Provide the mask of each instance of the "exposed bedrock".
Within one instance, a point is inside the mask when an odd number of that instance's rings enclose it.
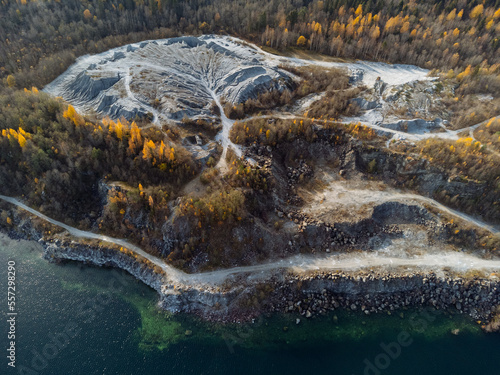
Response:
[[[175,289],[171,286],[164,285],[161,291],[160,296],[159,306],[164,309],[171,312],[180,312],[200,314],[206,317],[218,317],[218,319],[227,319],[231,313],[231,308],[237,298],[239,293],[243,293],[242,288],[228,292],[216,292],[212,290],[204,290],[196,288],[191,288],[183,290]]]
[[[498,279],[494,280],[477,278],[473,279],[464,279],[453,276],[437,276],[433,273],[426,275],[412,272],[405,274],[396,273],[353,275],[341,273],[334,274],[322,273],[315,276],[291,276],[291,280],[283,286],[280,295],[285,295],[276,307],[276,311],[291,312],[297,312],[304,316],[309,317],[339,308],[362,311],[367,315],[379,312],[396,310],[405,307],[430,307],[440,309],[454,309],[460,312],[465,313],[476,319],[488,321],[493,317],[500,300],[500,283]]]
[[[439,309],[447,309],[451,308],[487,322],[493,318],[496,308],[500,303],[500,284],[498,280],[476,278],[472,279],[464,279],[453,276],[437,276],[433,273],[425,275],[417,272],[391,273],[386,272],[357,275],[341,272],[329,273],[325,272],[310,276],[304,275],[287,275],[278,269],[266,282],[271,287],[265,287],[260,280],[255,281],[243,275],[239,281],[221,288],[174,285],[166,283],[162,275],[156,273],[146,265],[116,250],[100,246],[85,245],[57,240],[53,242],[44,242],[44,258],[52,262],[72,260],[94,265],[122,268],[157,291],[160,296],[159,306],[171,312],[185,312],[197,314],[206,318],[225,321],[243,320],[265,312],[286,312],[299,313],[307,318],[340,308],[362,311],[367,315],[373,313],[396,310],[406,307],[428,306]],[[255,300],[256,292],[260,297]],[[489,325],[487,329],[495,328]]]
[[[361,171],[371,170],[380,177],[387,181],[391,181],[394,186],[402,185],[409,180],[413,180],[412,187],[416,189],[424,195],[431,196],[437,192],[442,191],[447,191],[449,195],[453,196],[458,195],[463,198],[469,198],[480,197],[484,192],[486,187],[486,183],[469,180],[465,180],[451,176],[449,172],[433,166],[424,158],[414,158],[410,159],[403,155],[396,153],[368,147],[358,146],[355,152],[355,169]],[[369,168],[370,162],[375,167]]]
[[[420,119],[404,120],[400,120],[396,122],[392,123],[383,123],[379,125],[382,127],[393,130],[406,132],[412,134],[417,134],[430,132],[442,129],[442,120],[438,118],[431,121]]]
[[[398,202],[386,202],[374,207],[372,217],[375,222],[381,225],[398,224],[424,224],[428,221],[433,221],[435,220],[431,214],[423,207],[416,205],[411,205]]]
[[[59,240],[55,240],[52,242],[40,241],[44,249],[43,258],[51,262],[58,262],[71,260],[93,265],[98,266],[113,267],[123,269],[158,292],[160,292],[163,284],[163,276],[153,271],[153,269],[145,264],[130,256],[122,253],[115,249],[102,246],[81,244],[74,242],[66,242]]]
[[[367,315],[380,312],[393,311],[407,307],[430,307],[438,309],[454,309],[490,324],[483,326],[488,331],[500,328],[495,317],[500,303],[500,283],[498,279],[479,276],[472,278],[464,278],[446,273],[439,276],[433,273],[424,273],[420,271],[402,270],[387,271],[379,270],[325,272],[317,271],[313,274],[288,274],[283,270],[277,269],[266,275],[241,274],[216,287],[199,285],[170,284],[164,275],[156,272],[146,264],[113,248],[95,244],[81,244],[73,241],[57,240],[40,241],[44,248],[43,257],[52,262],[72,260],[94,265],[120,268],[125,270],[157,291],[160,296],[159,305],[168,311],[193,313],[208,319],[223,321],[238,321],[249,319],[265,312],[282,312],[298,314],[308,318],[341,308],[363,312]],[[34,231],[27,220],[22,236],[30,236]]]
[[[380,97],[382,94],[387,86],[387,84],[378,77],[375,82],[373,87],[376,94],[378,94]]]

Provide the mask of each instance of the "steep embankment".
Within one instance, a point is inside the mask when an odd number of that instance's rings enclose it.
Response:
[[[366,314],[413,305],[428,305],[439,308],[453,307],[478,319],[489,320],[494,316],[495,307],[500,303],[500,286],[497,278],[465,280],[452,275],[462,275],[468,272],[500,272],[500,261],[481,259],[471,255],[453,252],[441,252],[410,256],[403,256],[398,250],[367,253],[335,254],[327,256],[297,256],[270,263],[188,275],[167,265],[161,260],[122,240],[79,230],[49,218],[12,198],[0,196],[2,200],[13,204],[50,223],[66,230],[75,237],[96,239],[113,244],[126,247],[162,269],[161,273],[155,272],[148,266],[114,249],[99,245],[82,245],[77,243],[57,240],[46,243],[44,257],[49,260],[75,260],[93,264],[118,267],[126,270],[159,292],[161,306],[167,310],[196,313],[208,318],[226,321],[252,317],[264,311],[295,311],[307,317],[340,307],[363,310]],[[260,303],[247,304],[259,290]],[[485,329],[494,329],[488,325]]]
[[[491,260],[481,259],[470,254],[451,252],[436,253],[410,257],[403,256],[397,257],[397,250],[391,253],[383,252],[364,253],[334,254],[323,256],[300,255],[278,261],[262,264],[194,274],[187,274],[168,265],[161,259],[151,255],[124,240],[80,230],[50,218],[34,210],[15,199],[0,195],[0,199],[15,205],[48,222],[67,230],[73,237],[95,239],[124,247],[145,258],[155,265],[161,268],[166,274],[166,282],[178,287],[189,286],[221,286],[230,278],[240,275],[255,274],[256,280],[260,276],[265,279],[268,272],[270,276],[274,271],[282,269],[289,269],[297,273],[320,270],[329,271],[335,271],[339,270],[354,271],[373,267],[386,269],[404,267],[434,271],[438,271],[445,268],[460,272],[464,272],[476,270],[484,270],[491,271],[500,270],[500,260]]]

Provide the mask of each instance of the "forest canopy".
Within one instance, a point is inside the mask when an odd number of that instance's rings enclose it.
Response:
[[[87,1],[75,0],[1,0],[0,8],[3,17],[0,26],[0,74],[5,86],[22,88],[34,86],[41,87],[51,81],[61,73],[80,55],[101,52],[113,47],[146,39],[163,38],[183,34],[220,33],[240,36],[277,50],[294,48],[305,49],[335,56],[387,61],[393,63],[409,63],[428,68],[436,68],[462,79],[469,75],[484,73],[499,75],[500,56],[498,52],[500,31],[500,1],[433,0],[424,2],[381,0],[325,0],[321,1],[283,0],[228,1],[224,0],[185,1],[175,0],[91,0]]]

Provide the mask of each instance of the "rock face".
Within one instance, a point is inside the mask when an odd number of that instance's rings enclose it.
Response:
[[[427,210],[420,206],[416,205],[410,205],[397,202],[386,202],[374,207],[372,217],[379,225],[385,225],[397,223],[398,224],[421,224],[428,221],[434,221],[434,219]]]
[[[336,274],[322,273],[313,276],[291,275],[284,277],[275,276],[269,282],[272,286],[266,296],[256,305],[250,307],[245,302],[253,297],[258,286],[243,281],[237,286],[229,289],[189,287],[182,289],[166,283],[162,275],[155,272],[147,266],[126,255],[111,249],[73,243],[67,243],[58,240],[44,244],[44,258],[50,261],[75,260],[99,266],[109,266],[124,269],[157,291],[160,296],[159,304],[163,309],[173,312],[184,312],[193,313],[209,319],[226,321],[246,319],[264,312],[296,312],[307,318],[340,308],[355,310],[361,309],[365,314],[396,310],[407,306],[426,306],[438,309],[446,309],[453,308],[476,319],[495,322],[484,328],[488,330],[499,330],[495,319],[496,307],[500,304],[500,286],[498,280],[476,279],[466,280],[449,276],[424,275],[419,273],[354,275],[341,272]]]
[[[460,179],[451,177],[448,171],[442,170],[430,164],[426,159],[417,159],[409,161],[406,158],[394,153],[368,148],[360,147],[356,155],[356,168],[366,171],[369,163],[375,160],[377,168],[377,174],[387,180],[395,180],[412,176],[416,177],[414,186],[422,195],[433,196],[436,192],[445,190],[452,195],[459,195],[468,198],[480,197],[485,192],[486,183]]]
[[[281,312],[299,314],[307,318],[338,309],[361,310],[365,315],[396,310],[411,306],[428,307],[432,309],[455,309],[459,312],[467,314],[484,322],[483,328],[487,331],[497,331],[500,327],[500,283],[497,278],[476,277],[463,279],[446,273],[440,276],[414,271],[396,271],[390,274],[386,271],[346,272],[316,272],[311,275],[284,274],[279,270],[266,281],[266,288],[262,290],[262,285],[258,279],[244,278],[223,287],[179,286],[170,284],[164,276],[138,260],[115,249],[100,245],[90,245],[56,239],[49,242],[40,240],[44,248],[43,257],[51,262],[73,260],[95,265],[113,267],[124,269],[159,293],[159,306],[167,311],[192,313],[211,320],[226,321],[236,321],[247,320],[266,312]],[[383,214],[389,214],[394,207],[386,207]],[[23,230],[19,235],[25,237]],[[296,319],[298,325],[301,319]]]
[[[42,242],[44,249],[43,258],[51,262],[56,262],[66,260],[72,260],[94,265],[120,268],[128,272],[158,292],[161,292],[161,288],[163,284],[163,276],[155,272],[148,266],[137,261],[136,259],[119,252],[115,249],[87,245],[75,243],[65,243],[59,240],[52,242]]]
[[[184,116],[192,117],[200,115],[211,116],[209,108],[215,97],[226,100],[233,104],[240,103],[255,97],[262,92],[275,89],[281,91],[293,84],[289,73],[266,63],[261,54],[228,38],[211,36],[184,37],[138,43],[117,48],[98,55],[82,57],[62,75],[43,89],[56,96],[61,96],[83,112],[95,111],[115,119],[123,116],[129,120],[137,117],[152,116],[153,120],[181,120]]]
[[[341,273],[335,275],[329,274],[320,274],[308,277],[298,276],[292,276],[286,285],[281,287],[280,295],[284,295],[276,309],[286,312],[297,312],[307,317],[316,314],[321,314],[339,308],[344,308],[353,310],[360,309],[366,314],[396,310],[403,307],[412,306],[419,306],[430,307],[434,309],[447,309],[452,308],[469,315],[476,319],[489,320],[494,318],[496,312],[495,308],[500,302],[500,292],[498,279],[494,280],[477,279],[469,280],[451,277],[439,277],[433,274],[427,275],[417,274],[388,274],[352,275]],[[494,330],[500,328],[491,325],[483,328]]]

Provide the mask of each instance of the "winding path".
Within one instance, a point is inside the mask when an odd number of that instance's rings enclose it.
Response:
[[[465,272],[469,270],[479,270],[500,271],[500,260],[490,260],[482,259],[466,253],[448,251],[414,256],[398,256],[381,252],[338,254],[333,254],[326,256],[299,255],[276,261],[257,265],[238,267],[194,274],[188,274],[169,265],[159,258],[152,255],[125,240],[80,230],[48,217],[24,204],[15,198],[0,195],[0,199],[19,207],[40,218],[67,231],[73,236],[81,238],[95,239],[122,246],[142,256],[163,269],[166,274],[166,283],[174,286],[202,288],[207,287],[220,287],[231,278],[242,276],[250,281],[267,279],[274,273],[286,268],[297,273],[316,270],[332,271],[339,270],[353,270],[377,268],[397,268],[419,269],[433,271],[440,270],[444,268],[453,269],[460,272]],[[446,208],[449,212],[473,223],[479,224],[468,216]]]
[[[220,117],[222,125],[222,129],[217,135],[215,139],[221,142],[223,149],[221,156],[218,163],[217,162],[216,168],[221,169],[227,169],[227,164],[226,160],[227,152],[228,148],[231,147],[239,158],[243,155],[242,146],[234,144],[230,139],[230,131],[235,121],[231,120],[226,116],[223,108],[220,102],[219,98],[213,90],[209,90],[212,96],[219,109],[220,113]]]
[[[317,195],[317,199],[323,200],[328,199],[337,203],[342,201],[347,206],[361,206],[367,204],[380,204],[384,202],[406,200],[417,202],[425,203],[435,208],[440,211],[460,219],[468,223],[485,230],[495,235],[500,235],[500,229],[493,225],[486,223],[481,220],[461,212],[448,207],[431,198],[416,194],[401,192],[395,189],[381,190],[377,190],[366,188],[362,189],[358,188],[350,188],[346,186],[347,181],[342,182],[336,181],[330,183],[322,194]],[[310,211],[311,205],[303,209],[306,212]]]
[[[54,225],[66,230],[70,234],[76,237],[91,239],[95,239],[118,245],[126,248],[142,256],[161,268],[169,275],[176,276],[180,276],[184,274],[184,272],[178,270],[168,265],[160,259],[146,252],[140,248],[126,241],[127,240],[113,238],[105,235],[96,234],[88,231],[83,231],[65,224],[59,221],[52,219],[41,213],[33,209],[14,198],[8,197],[0,194],[0,199],[19,207],[40,218]]]
[[[436,208],[441,211],[461,219],[469,223],[488,231],[493,234],[498,236],[500,234],[500,230],[496,227],[490,224],[484,222],[471,216],[447,207],[436,201],[430,198],[414,194],[402,194],[401,197],[403,198],[407,198],[419,201],[424,202]]]

